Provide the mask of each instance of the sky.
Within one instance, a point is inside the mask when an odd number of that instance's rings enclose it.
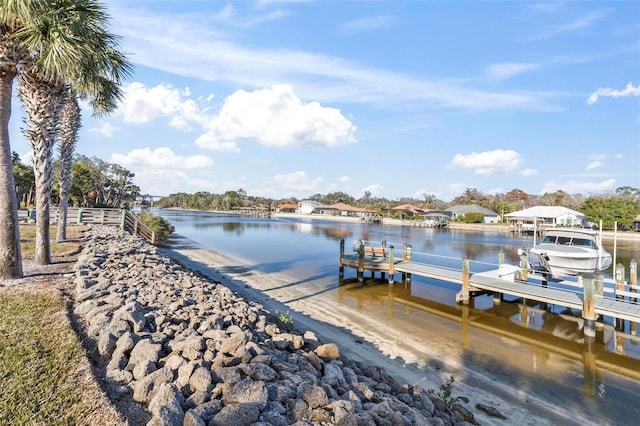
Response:
[[[244,190],[250,195],[281,199],[342,191],[358,199],[365,194],[390,199],[434,197],[448,201],[472,188],[484,194],[504,194],[515,188],[536,195],[558,191],[588,196],[610,193],[620,186],[640,187],[640,1],[359,1],[250,0],[229,2],[206,0],[111,0],[104,2],[111,17],[110,30],[121,37],[120,46],[134,66],[134,74],[125,83],[123,100],[114,114],[97,119],[84,104],[77,153],[119,164],[135,173],[134,181],[144,194],[160,196],[181,192]],[[31,148],[22,135],[22,108],[15,98],[10,133],[12,150],[28,160]]]

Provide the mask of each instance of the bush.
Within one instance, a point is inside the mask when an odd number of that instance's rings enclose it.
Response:
[[[465,223],[480,223],[484,222],[484,214],[482,213],[474,212],[470,212],[465,214],[461,217],[461,221]]]
[[[148,212],[141,212],[136,215],[137,219],[152,230],[155,234],[155,245],[165,245],[168,241],[170,235],[175,231],[175,227],[168,221],[161,217]]]

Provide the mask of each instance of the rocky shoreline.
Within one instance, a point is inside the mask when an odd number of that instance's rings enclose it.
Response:
[[[76,264],[74,312],[78,317],[111,399],[131,424],[170,425],[318,425],[327,424],[350,425],[453,425],[478,424],[464,398],[447,397],[445,385],[436,393],[427,391],[419,386],[399,383],[382,368],[348,359],[340,354],[340,349],[334,342],[321,342],[312,331],[292,330],[286,316],[266,311],[262,305],[244,299],[221,284],[180,266],[153,246],[114,228],[97,226],[92,228]],[[486,415],[504,418],[497,410],[486,406],[475,406]]]

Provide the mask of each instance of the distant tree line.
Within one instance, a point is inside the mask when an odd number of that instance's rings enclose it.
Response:
[[[109,163],[97,158],[90,158],[80,155],[76,155],[73,160],[71,168],[71,187],[69,193],[69,205],[77,207],[115,208],[132,208],[140,194],[140,189],[133,181],[135,174],[117,164]],[[23,209],[34,205],[34,196],[35,180],[33,167],[25,165],[21,162],[19,155],[14,152],[12,156],[17,201]],[[56,160],[53,171],[55,183],[52,188],[51,198],[52,204],[57,204],[59,200],[60,189],[59,185],[60,163]]]
[[[470,205],[475,204],[495,212],[502,217],[506,214],[534,206],[563,206],[583,213],[588,221],[596,223],[602,220],[605,227],[612,227],[616,221],[621,228],[630,228],[635,218],[640,214],[640,189],[624,185],[611,193],[586,197],[580,194],[573,195],[561,190],[541,195],[531,195],[517,188],[503,194],[484,194],[473,187],[468,189],[448,203],[431,195],[424,195],[423,199],[408,197],[392,200],[381,197],[374,197],[367,190],[362,197],[357,199],[347,193],[340,191],[327,194],[314,194],[304,199],[312,199],[326,206],[341,202],[357,207],[373,210],[381,214],[387,214],[391,208],[405,204],[410,204],[426,210],[442,210],[455,205]],[[172,194],[156,202],[154,206],[164,208],[177,208],[197,210],[231,211],[238,208],[259,206],[272,209],[281,204],[296,204],[300,201],[296,198],[276,199],[249,196],[243,188],[236,191],[228,191],[223,194],[215,194],[201,191],[193,194],[183,193]]]

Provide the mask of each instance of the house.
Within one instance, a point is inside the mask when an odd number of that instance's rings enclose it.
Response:
[[[468,213],[479,213],[484,215],[483,223],[498,223],[499,216],[497,213],[476,204],[470,205],[457,205],[447,208],[445,212],[450,212],[452,220],[455,220]]]
[[[539,226],[546,226],[551,227],[560,226],[581,227],[585,225],[585,221],[584,214],[568,208],[560,206],[537,206],[506,214],[507,220],[510,224],[521,225],[526,225],[533,226],[534,222]]]
[[[391,208],[391,212],[401,212],[403,217],[412,217],[416,215],[423,215],[429,211],[409,204],[404,204]]]
[[[340,202],[329,206],[319,206],[315,212],[321,214],[337,216],[353,216],[365,218],[373,216],[377,211],[354,207],[344,203]]]
[[[277,206],[277,212],[282,213],[295,213],[298,209],[298,204],[289,204],[285,203]]]
[[[307,199],[306,199],[299,202],[297,212],[299,213],[306,214],[310,214],[314,212],[317,208],[321,206],[321,203],[318,202],[313,200]]]
[[[634,220],[631,226],[631,230],[636,231],[640,231],[640,213]]]

